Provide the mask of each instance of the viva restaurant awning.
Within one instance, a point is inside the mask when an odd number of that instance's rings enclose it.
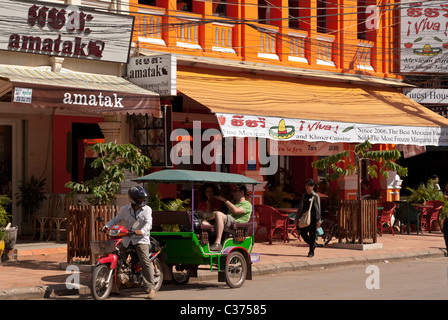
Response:
[[[37,68],[0,65],[0,97],[11,91],[11,103],[16,107],[30,106],[38,108],[54,107],[86,112],[113,112],[133,114],[152,114],[160,118],[160,98],[158,94],[135,85],[125,79],[115,76],[73,72],[53,72],[45,68]]]
[[[180,92],[204,105],[216,114],[224,137],[253,137],[274,139],[282,141],[291,140],[338,142],[362,142],[368,139],[375,144],[434,145],[439,146],[448,145],[448,120],[417,103],[395,89],[342,83],[307,80],[220,71],[201,72],[196,69],[187,67],[177,72],[177,87]]]

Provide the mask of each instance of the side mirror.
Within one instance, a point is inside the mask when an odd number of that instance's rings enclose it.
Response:
[[[95,219],[99,222],[105,223],[104,222],[104,218],[99,216]]]

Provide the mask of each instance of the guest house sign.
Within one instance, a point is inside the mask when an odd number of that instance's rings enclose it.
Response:
[[[432,127],[404,126],[373,124],[337,122],[332,121],[283,118],[273,117],[265,117],[250,115],[217,113],[216,115],[222,132],[224,137],[245,137],[266,138],[280,141],[297,140],[301,140],[313,142],[320,141],[332,143],[356,143],[363,142],[368,139],[372,144],[393,144],[416,145],[425,145],[448,146],[448,127]]]
[[[30,2],[22,1],[2,0],[1,12],[4,19],[0,19],[0,49],[4,50],[67,57],[126,63],[128,58],[133,26],[133,17],[128,15],[111,14],[71,5],[67,6],[45,2]]]

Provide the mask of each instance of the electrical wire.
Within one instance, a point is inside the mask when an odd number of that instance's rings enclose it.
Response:
[[[181,28],[186,26],[201,25],[223,22],[225,23],[245,25],[260,32],[266,32],[266,29],[269,29],[270,24],[255,25],[261,21],[260,19],[236,19],[232,18],[218,19],[213,15],[211,19],[204,15],[204,17],[198,17],[197,21],[192,21],[176,23],[161,24],[160,27],[161,32],[164,32],[173,30],[177,31]],[[343,15],[355,15],[360,12],[338,13],[333,14],[304,16],[293,18],[310,27],[309,19],[339,17]],[[401,10],[402,8],[411,7],[414,3],[408,3],[404,5],[400,3],[395,4],[390,4],[380,5],[379,16],[384,16],[391,12],[393,13],[397,10]],[[114,10],[122,14],[130,14],[138,16],[145,16],[146,14],[138,11],[138,9],[148,8],[141,4],[136,5],[131,4],[128,10]],[[126,33],[126,29],[121,29],[115,25],[103,25],[99,24],[95,27],[105,27],[110,28],[102,31],[101,35],[106,35],[110,31],[115,34]],[[348,33],[354,33],[354,30],[347,31],[347,29],[353,29],[355,26],[351,25],[335,30],[331,30],[328,34],[339,34],[343,36]],[[312,9],[305,7],[284,7],[274,6],[268,0],[266,8],[277,9],[281,10],[286,8],[289,9]],[[399,21],[388,25],[386,24],[374,32],[381,32],[388,28],[393,28],[400,25]],[[286,18],[266,19],[263,21],[271,23],[286,19],[291,20],[290,16]],[[252,46],[247,46],[233,47],[236,49],[243,49],[247,50],[253,48],[259,48],[259,44]],[[169,18],[178,18],[177,13],[173,14],[164,14],[158,16]],[[11,17],[8,17],[0,15],[0,21],[11,23]],[[226,5],[252,6],[256,6],[256,4],[226,3]],[[143,26],[141,23],[134,26],[134,31],[138,34]],[[355,6],[351,7],[344,7],[345,10],[350,9],[364,9],[368,6]],[[319,49],[314,47],[314,42],[307,38],[304,43],[311,42],[311,51]],[[364,21],[345,19],[344,22],[357,21],[356,26],[365,23]],[[350,49],[350,46],[356,49],[357,45],[344,44],[342,49]],[[381,47],[376,49],[380,52],[385,50],[390,51],[390,49]],[[289,35],[277,32],[277,34],[285,37],[289,37]],[[196,0],[200,2],[214,2],[210,0]],[[197,41],[203,41],[208,40],[200,37]],[[365,31],[355,31],[362,34]],[[423,3],[421,7],[425,7],[426,3]],[[322,1],[322,3],[329,4],[328,2]],[[132,11],[130,9],[137,9],[137,11]],[[108,39],[108,41],[113,41],[113,39]],[[326,8],[329,10],[335,8]],[[336,6],[337,9],[342,7]],[[394,17],[389,18],[394,20]]]

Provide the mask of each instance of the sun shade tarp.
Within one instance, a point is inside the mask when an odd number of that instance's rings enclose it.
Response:
[[[242,184],[258,184],[263,183],[242,175],[229,173],[186,170],[174,169],[168,169],[159,171],[132,180],[134,181],[141,182],[168,183],[219,183]]]

